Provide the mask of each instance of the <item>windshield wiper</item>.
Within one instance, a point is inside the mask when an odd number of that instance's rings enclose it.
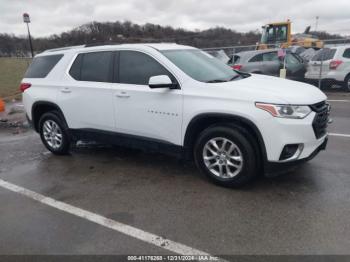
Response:
[[[212,80],[206,81],[206,83],[215,83],[228,82],[225,80],[219,79],[216,79]]]
[[[232,81],[240,77],[243,77],[239,74],[235,75],[228,81]]]

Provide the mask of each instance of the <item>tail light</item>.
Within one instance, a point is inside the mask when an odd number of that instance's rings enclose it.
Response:
[[[235,70],[240,70],[242,67],[242,65],[236,64],[237,65],[234,65],[231,67]]]
[[[27,89],[31,87],[31,84],[29,83],[21,83],[19,88],[21,92],[23,92]]]
[[[329,68],[334,70],[338,69],[336,68],[344,62],[340,60],[339,60],[332,60],[329,65]]]

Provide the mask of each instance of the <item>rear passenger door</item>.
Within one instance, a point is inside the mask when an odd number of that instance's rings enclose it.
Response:
[[[263,54],[263,66],[265,74],[275,76],[279,76],[279,72],[282,65],[282,64],[278,57],[277,52],[269,52]]]
[[[75,59],[68,73],[68,78],[64,86],[60,88],[58,100],[59,105],[63,112],[70,128],[79,129],[92,129],[114,131],[115,126],[114,117],[114,113],[111,84],[112,76],[112,72],[113,52],[107,51],[93,52],[79,54]]]
[[[149,78],[153,76],[162,75],[168,75],[174,83],[178,80],[163,65],[150,55],[139,51],[130,51],[124,50],[118,52],[115,57],[114,70],[115,80],[114,78],[113,91],[114,106],[116,121],[116,130],[121,133],[139,136],[176,144],[181,144],[182,104],[183,106],[182,90],[165,88],[152,89],[148,86]]]

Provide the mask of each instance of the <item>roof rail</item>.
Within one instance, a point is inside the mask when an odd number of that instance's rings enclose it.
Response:
[[[83,48],[85,46],[83,45],[79,45],[75,46],[72,46],[57,48],[45,50],[44,52],[50,52],[61,51],[66,50],[79,48]]]
[[[111,45],[120,45],[120,43],[112,42],[97,42],[93,43],[89,43],[84,45],[84,47],[92,47],[96,46]]]

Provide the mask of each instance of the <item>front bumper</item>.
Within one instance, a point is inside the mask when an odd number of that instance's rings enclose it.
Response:
[[[309,106],[314,110],[304,119],[293,119],[270,117],[259,122],[259,129],[262,135],[266,150],[266,156],[265,161],[270,162],[286,162],[299,160],[308,158],[313,152],[323,144],[327,136],[327,126],[330,120],[329,117],[330,106],[323,101]],[[287,157],[284,153],[284,148],[294,145],[299,147],[292,156]]]
[[[306,73],[305,75],[305,79],[308,81],[318,81],[320,78],[323,82],[324,81],[343,82],[345,78],[346,74],[343,73],[345,72],[335,70],[331,70],[327,72],[324,72],[321,76],[318,74],[314,74]]]
[[[312,159],[321,151],[326,149],[328,141],[328,137],[325,137],[323,142],[307,157],[305,158],[287,162],[275,162],[267,161],[265,164],[265,174],[268,176],[274,175],[287,172],[306,162],[311,160]]]

